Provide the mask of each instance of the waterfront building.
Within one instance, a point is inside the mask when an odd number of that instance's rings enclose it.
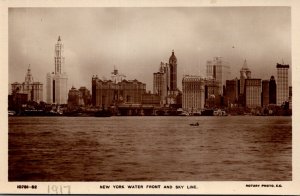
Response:
[[[230,69],[230,67],[226,61],[224,61],[222,57],[215,57],[211,60],[208,60],[207,62],[207,66],[206,73],[208,78],[214,78],[215,80],[218,84],[219,88],[218,87],[219,91],[218,94],[221,95],[223,95],[223,88],[225,87],[226,81],[227,80],[229,80],[231,74]]]
[[[168,93],[168,89],[170,88],[169,71],[168,64],[166,63],[161,62],[159,72],[153,73],[153,93],[159,95],[160,99],[160,105],[162,106],[166,104],[166,100]]]
[[[117,83],[111,80],[102,80],[97,77],[99,76],[93,76],[92,79],[92,104],[95,106],[100,106],[105,108],[119,104],[123,103],[127,104],[141,104],[142,100],[142,95],[146,93],[146,84],[142,83],[135,79],[136,80],[127,80],[123,79],[121,82],[117,82]]]
[[[68,108],[72,108],[80,106],[83,106],[84,105],[83,96],[82,98],[82,93],[74,87],[73,87],[69,90],[68,95]]]
[[[91,97],[90,90],[89,90],[85,87],[80,87],[79,90],[81,92],[83,101],[85,106],[90,105],[91,105]]]
[[[240,88],[239,86],[240,91],[239,94],[243,95],[245,92],[245,80],[247,79],[251,79],[251,72],[247,65],[247,63],[246,59],[245,59],[242,67],[240,71]]]
[[[35,82],[31,73],[30,64],[25,75],[25,80],[23,83],[15,82],[11,84],[12,95],[19,93],[20,94],[27,94],[27,101],[34,101],[38,103],[42,101],[43,101],[43,84],[40,82]],[[24,100],[24,97],[26,96],[22,96],[22,100]]]
[[[262,102],[262,107],[267,106],[269,105],[269,101],[270,99],[269,94],[270,96],[269,88],[270,90],[269,85],[269,80],[263,80],[262,83],[262,94],[261,96],[262,100],[261,104]]]
[[[174,50],[172,50],[172,54],[169,59],[169,63],[170,79],[170,89],[168,90],[172,91],[176,91],[177,89],[177,59],[174,53]]]
[[[277,99],[276,96],[276,90],[277,90],[275,78],[274,76],[271,76],[269,83],[269,104],[276,104]]]
[[[174,49],[172,52],[172,54],[169,59],[169,86],[167,95],[166,104],[167,107],[178,108],[182,106],[181,98],[180,97],[182,93],[177,87],[177,59],[174,53]]]
[[[289,65],[281,64],[277,63],[277,67],[276,65],[277,71],[277,105],[281,105],[288,101],[289,95],[288,77],[288,73]]]
[[[193,76],[187,75],[183,77],[182,82],[182,89],[183,87],[182,96],[182,107],[184,111],[188,111],[189,113],[198,112],[203,109],[204,109],[205,101],[205,80],[199,76]]]
[[[47,96],[46,102],[50,104],[54,103],[57,104],[66,104],[67,102],[68,95],[67,90],[67,82],[68,78],[66,73],[62,71],[64,63],[63,48],[63,44],[62,44],[60,36],[59,36],[57,42],[55,46],[55,55],[54,59],[55,65],[55,71],[47,74],[46,94]]]
[[[142,105],[143,105],[146,106],[144,105],[159,107],[161,102],[160,97],[158,94],[153,94],[149,92],[142,95]]]
[[[181,106],[182,105],[181,98],[182,97],[180,97],[182,93],[178,90],[177,85],[177,59],[173,50],[171,55],[169,59],[169,64],[161,62],[161,65],[159,70],[160,71],[153,74],[153,92],[156,94],[160,95],[161,101],[161,106],[171,107],[175,107],[176,108]]]
[[[215,78],[209,77],[210,78],[205,78],[205,98],[205,103],[206,107],[212,108],[213,107],[220,107],[221,103],[221,97],[219,88],[220,88],[219,82],[217,82]]]
[[[13,94],[8,96],[8,109],[11,110],[15,110],[15,111],[19,110],[22,106],[27,104],[28,102],[28,94],[26,93],[13,93]]]
[[[245,79],[245,106],[249,108],[253,108],[260,107],[261,105],[261,79]]]
[[[239,81],[236,77],[236,79],[230,80],[226,80],[226,90],[224,94],[225,94],[225,101],[224,99],[225,104],[229,107],[233,105],[238,103],[239,87]]]

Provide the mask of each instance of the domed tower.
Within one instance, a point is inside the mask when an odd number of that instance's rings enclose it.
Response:
[[[170,91],[175,91],[177,88],[177,59],[174,53],[174,50],[172,50],[172,54],[169,59],[170,81]]]
[[[33,83],[33,78],[31,73],[30,64],[29,64],[25,78],[25,84],[28,84],[26,85],[31,84]]]

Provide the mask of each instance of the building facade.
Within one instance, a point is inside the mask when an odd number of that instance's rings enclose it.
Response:
[[[125,103],[126,104],[141,104],[142,102],[142,95],[146,93],[146,84],[142,83],[137,80],[125,80],[125,79],[120,82],[115,82],[111,80],[102,80],[97,77],[99,76],[93,76],[92,81],[92,102],[93,106],[98,106],[106,108],[112,106]]]
[[[226,84],[226,80],[229,80],[231,74],[230,69],[230,67],[226,61],[224,61],[222,57],[214,57],[213,60],[211,60],[207,61],[207,65],[206,74],[208,78],[214,78],[218,84],[219,88],[219,95],[223,95],[223,86],[224,88]]]
[[[147,105],[156,107],[160,107],[161,102],[160,101],[160,96],[157,94],[153,94],[149,92],[142,95],[142,103],[140,104],[145,105]]]
[[[68,95],[67,84],[68,78],[66,73],[62,72],[63,64],[64,66],[63,45],[60,36],[59,36],[58,40],[55,46],[55,55],[54,59],[55,65],[55,72],[49,73],[47,75],[46,82],[47,80],[46,89],[46,93],[47,97],[46,102],[50,104],[54,103],[57,104],[67,104]]]
[[[262,106],[261,105],[261,79],[246,79],[245,82],[245,101],[246,107],[250,108],[254,108]]]
[[[288,74],[289,65],[281,64],[277,63],[277,67],[276,65],[277,71],[277,105],[281,105],[288,101],[289,95]]]
[[[205,78],[205,106],[209,108],[218,107],[220,107],[221,103],[220,87],[219,82],[217,82],[215,78],[214,78],[208,77],[210,78]]]
[[[182,108],[183,110],[191,113],[200,111],[200,110],[204,109],[205,101],[205,80],[199,76],[191,76],[187,75],[183,77],[182,82]]]
[[[68,108],[72,108],[80,106],[83,106],[84,104],[84,102],[83,97],[81,92],[74,87],[73,87],[69,90],[68,95]]]
[[[275,78],[274,76],[271,76],[269,83],[269,104],[276,104],[277,100],[276,95],[277,97],[277,92],[276,94],[277,88]]]
[[[160,71],[153,74],[153,93],[156,94],[160,95],[161,99],[161,106],[172,107],[181,107],[182,104],[180,96],[182,95],[182,92],[178,90],[177,85],[177,59],[173,50],[171,55],[169,59],[169,64],[161,62],[161,65],[159,70]]]
[[[85,87],[80,87],[79,90],[81,92],[83,100],[85,106],[91,105],[92,101],[91,103],[91,95],[90,90],[89,90]]]
[[[168,64],[166,63],[161,62],[160,68],[159,72],[153,73],[153,93],[159,95],[160,99],[160,105],[162,106],[166,104],[166,100],[168,93],[168,89],[170,88],[169,71]]]
[[[170,79],[170,89],[168,90],[172,91],[176,91],[177,89],[177,59],[174,53],[174,49],[172,52],[172,54],[169,59],[169,63]]]
[[[23,83],[15,82],[11,84],[12,95],[17,94],[27,94],[27,101],[34,101],[38,103],[42,101],[43,101],[43,84],[39,82],[34,82],[33,77],[31,73],[30,64],[25,75],[25,80]]]
[[[174,53],[174,50],[172,50],[172,54],[169,59],[169,85],[167,95],[166,105],[167,107],[176,108],[181,108],[182,106],[182,100],[180,97],[182,96],[182,92],[177,88],[177,59]]]
[[[261,104],[262,102],[262,107],[267,106],[269,105],[270,95],[269,88],[270,90],[269,84],[269,80],[263,80],[262,83],[262,100]]]
[[[226,92],[224,93],[225,95],[225,99],[224,101],[225,103],[228,107],[238,103],[239,87],[239,81],[236,77],[236,79],[230,80],[226,80]]]

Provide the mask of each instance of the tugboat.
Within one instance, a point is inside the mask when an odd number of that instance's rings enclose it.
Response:
[[[198,121],[197,123],[193,123],[189,125],[191,126],[199,126],[199,125]]]

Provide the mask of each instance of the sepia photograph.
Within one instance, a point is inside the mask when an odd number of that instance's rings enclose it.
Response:
[[[7,145],[7,184],[13,184],[14,189],[38,193],[70,193],[72,183],[94,183],[98,194],[107,189],[113,191],[140,190],[158,193],[183,189],[188,193],[203,193],[203,183],[218,182],[238,183],[249,192],[254,189],[272,192],[286,187],[295,180],[294,165],[294,118],[295,106],[293,97],[294,91],[294,71],[292,8],[286,5],[238,6],[176,6],[172,4],[165,6],[133,6],[130,2],[127,6],[121,5],[93,7],[89,6],[7,6],[7,82],[7,93],[1,95],[6,102],[3,113],[7,116],[5,137]],[[44,184],[49,191],[39,188],[42,182],[46,183],[69,182],[71,186]]]

